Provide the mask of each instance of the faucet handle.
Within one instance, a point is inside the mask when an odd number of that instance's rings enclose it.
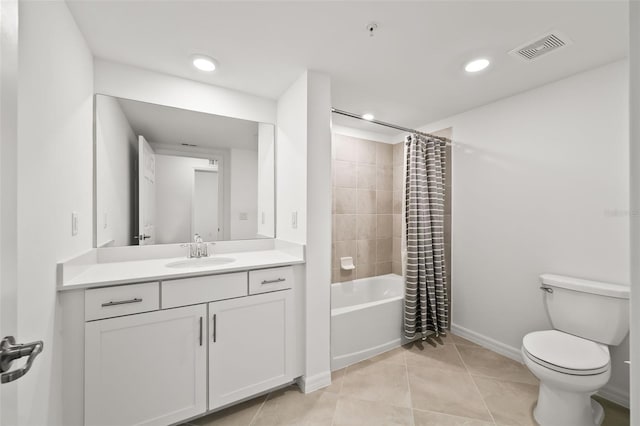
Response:
[[[188,251],[187,257],[190,258],[194,257],[194,244],[192,243],[184,243],[179,245],[181,247],[190,249]]]

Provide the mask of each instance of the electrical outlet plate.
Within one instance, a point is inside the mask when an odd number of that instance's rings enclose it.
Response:
[[[292,227],[293,229],[297,229],[298,221],[298,212],[296,211],[295,210],[292,214]]]
[[[72,212],[72,221],[71,225],[72,236],[76,236],[78,233],[78,213],[76,212]]]

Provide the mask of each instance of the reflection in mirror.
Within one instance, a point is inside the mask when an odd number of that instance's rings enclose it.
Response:
[[[190,242],[197,233],[205,241],[275,238],[274,219],[275,194],[274,169],[274,125],[266,124],[101,95],[95,95],[95,175],[96,185],[95,238],[97,247],[161,244]]]

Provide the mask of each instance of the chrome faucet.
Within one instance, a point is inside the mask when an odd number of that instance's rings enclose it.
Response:
[[[207,257],[207,253],[206,244],[203,244],[203,241],[201,237],[197,232],[195,235],[194,233],[194,241],[196,254],[196,258],[205,257]]]
[[[193,238],[194,239],[192,243],[182,244],[181,247],[189,247],[188,258],[200,258],[209,256],[208,251],[208,243],[204,243],[200,235],[196,233]]]

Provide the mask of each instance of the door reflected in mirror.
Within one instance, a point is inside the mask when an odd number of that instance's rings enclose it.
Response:
[[[196,233],[205,241],[275,238],[275,173],[274,166],[275,142],[273,125],[209,114],[101,95],[95,95],[95,115],[96,247],[179,243],[192,241]]]

